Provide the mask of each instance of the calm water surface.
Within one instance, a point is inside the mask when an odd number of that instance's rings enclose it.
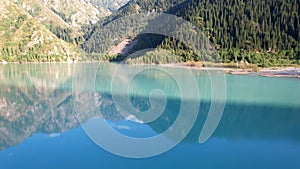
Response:
[[[132,159],[116,156],[104,150],[95,144],[85,133],[80,124],[90,124],[96,119],[106,120],[113,128],[124,135],[137,138],[145,138],[158,135],[168,129],[173,123],[178,115],[181,101],[180,92],[180,87],[172,77],[155,66],[147,71],[140,72],[130,83],[128,90],[131,103],[137,110],[144,111],[150,108],[149,95],[153,89],[159,89],[165,92],[167,100],[166,107],[161,116],[154,121],[146,124],[135,123],[122,116],[114,104],[112,96],[111,84],[114,77],[122,78],[122,74],[114,74],[119,65],[104,63],[99,65],[91,64],[77,65],[51,64],[0,65],[0,169],[57,169],[74,168],[78,169],[95,168],[227,168],[299,169],[300,165],[300,79],[226,75],[226,103],[224,113],[219,125],[211,138],[203,144],[197,142],[211,104],[210,100],[212,92],[209,77],[206,71],[193,70],[198,86],[201,98],[198,117],[195,124],[187,136],[181,143],[171,150],[158,156],[144,159]],[[180,77],[184,78],[183,68],[166,68],[168,72],[176,73]],[[125,66],[128,73],[137,71],[137,66]],[[127,92],[118,91],[121,96]],[[78,71],[79,66],[85,67]],[[162,101],[157,97],[158,102]],[[128,80],[125,75],[124,80]]]

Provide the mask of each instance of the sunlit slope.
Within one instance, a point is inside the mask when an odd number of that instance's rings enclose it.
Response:
[[[0,59],[3,59],[7,61],[32,61],[30,62],[39,61],[67,61],[68,57],[71,58],[78,57],[80,49],[71,44],[59,39],[38,21],[21,8],[12,2],[7,1],[0,3],[1,14],[0,17]]]

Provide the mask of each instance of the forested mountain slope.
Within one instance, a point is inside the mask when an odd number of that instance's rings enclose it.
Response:
[[[112,48],[127,40],[131,48],[126,50],[119,59],[123,58],[139,50],[150,48],[164,49],[179,56],[182,61],[197,61],[203,58],[191,50],[192,46],[169,37],[151,34],[145,35],[136,35],[117,39],[115,32],[106,32],[110,35],[106,37],[102,35],[105,27],[120,18],[131,14],[148,13],[166,13],[178,16],[190,22],[202,31],[217,51],[216,61],[227,63],[235,63],[239,62],[250,63],[262,66],[271,66],[300,64],[300,45],[299,41],[300,31],[300,0],[272,0],[268,1],[252,0],[149,0],[46,0],[39,1],[35,0],[10,0],[0,2],[1,13],[0,18],[0,58],[9,61],[40,61],[65,60],[68,55],[86,57],[80,50],[81,47],[90,59],[101,60],[111,58],[111,56],[100,57],[108,54]],[[159,53],[155,53],[157,59],[161,57]],[[47,37],[52,37],[50,41],[46,42]],[[162,60],[171,60],[162,57]],[[53,58],[49,56],[60,56]],[[44,32],[39,34],[36,32]]]
[[[113,20],[130,14],[153,11],[174,14],[191,22],[202,30],[213,44],[218,51],[218,60],[224,62],[231,62],[246,61],[250,63],[262,65],[266,66],[271,65],[299,64],[300,58],[300,42],[299,44],[300,26],[299,16],[300,10],[300,1],[296,0],[273,0],[269,1],[251,0],[189,0],[183,1],[163,0],[165,1],[153,0],[146,1],[140,0],[134,0],[128,6],[117,13],[89,28],[85,35],[86,43],[82,46],[88,53],[98,53],[97,48],[92,49],[91,46],[103,42],[99,42],[99,36],[96,35],[101,31],[101,27],[108,24]],[[168,38],[162,41],[161,38],[154,35],[148,35],[153,37],[149,39],[159,39],[153,46],[179,51],[178,43],[173,43],[173,39]],[[182,58],[192,58],[189,60],[197,60],[194,53],[175,52],[176,54],[191,55]],[[143,47],[151,47],[151,45]]]

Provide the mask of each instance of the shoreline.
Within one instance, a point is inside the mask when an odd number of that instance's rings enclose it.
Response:
[[[273,68],[263,68],[259,71],[258,72],[252,71],[246,71],[244,70],[240,71],[234,70],[229,73],[229,74],[236,75],[247,75],[269,77],[278,77],[295,78],[300,79],[300,68],[293,67],[289,67],[281,68],[275,67]]]
[[[186,63],[170,63],[168,64],[159,64],[156,66],[168,67],[181,68],[185,68],[203,70],[209,70],[224,71],[225,74],[238,75],[256,76],[269,77],[278,77],[295,78],[300,79],[300,67],[294,67],[290,66],[284,67],[276,67],[260,68],[259,70],[255,71],[251,68],[230,68],[222,67],[222,65],[206,67],[201,66],[197,65],[190,65]],[[39,63],[33,62],[26,62],[22,63],[14,62],[7,62],[4,61],[0,62],[0,65],[15,64],[45,64],[57,64],[61,63],[62,64],[71,64],[69,65],[80,63],[109,63],[111,62],[97,61],[82,61],[69,63],[67,62],[37,62]],[[145,64],[137,64],[140,65],[147,65]]]
[[[202,70],[209,70],[224,71],[225,74],[238,75],[253,76],[272,77],[276,77],[295,78],[300,79],[300,67],[294,67],[290,66],[286,67],[275,67],[261,68],[257,71],[254,71],[254,70],[250,68],[246,69],[238,68],[233,68],[219,67],[221,66],[215,67],[201,67],[193,66],[182,64],[161,64],[158,66],[168,67],[172,67],[177,68],[175,67],[182,68],[186,68]]]

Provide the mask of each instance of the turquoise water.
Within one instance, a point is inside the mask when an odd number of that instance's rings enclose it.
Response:
[[[211,105],[212,85],[207,72],[198,70],[190,70],[183,68],[164,68],[157,66],[126,66],[121,68],[116,64],[101,63],[80,65],[52,64],[0,65],[0,169],[11,169],[28,168],[32,169],[47,168],[174,168],[285,168],[299,168],[300,136],[300,79],[262,77],[252,76],[225,75],[226,83],[223,87],[226,91],[226,100],[223,116],[214,134],[204,143],[200,144],[198,140]],[[197,119],[185,138],[176,146],[163,154],[149,158],[135,159],[120,157],[109,152],[98,146],[88,135],[83,127],[93,123],[97,120],[107,121],[110,126],[123,135],[135,138],[146,138],[156,136],[169,129],[178,117],[181,102],[191,103],[197,100],[196,94],[191,94],[183,97],[181,91],[185,86],[180,86],[169,74],[176,74],[178,78],[185,79],[187,70],[192,72],[198,87],[193,89],[187,78],[184,85],[189,86],[194,93],[199,92],[199,106]],[[113,96],[128,96],[131,106],[142,112],[152,108],[148,98],[153,89],[158,89],[164,92],[167,101],[165,107],[160,117],[153,121],[145,124],[136,123],[121,115]],[[153,101],[159,108],[164,102],[164,98],[154,94]],[[181,124],[173,133],[182,133],[185,124]],[[126,81],[133,73],[143,70],[130,81]],[[102,138],[108,136],[104,133],[98,132]],[[129,84],[124,88],[115,86]],[[185,110],[184,114],[190,114],[189,110]],[[165,139],[174,140],[171,136]]]

